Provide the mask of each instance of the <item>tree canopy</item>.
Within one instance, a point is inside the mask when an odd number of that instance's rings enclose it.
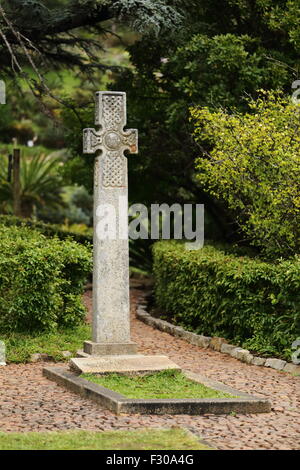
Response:
[[[217,221],[222,236],[231,237],[236,228],[232,211],[212,195],[206,193],[195,172],[195,159],[207,153],[207,143],[198,136],[197,141],[192,138],[193,126],[189,119],[189,107],[207,107],[212,113],[221,107],[229,114],[248,112],[248,98],[257,99],[258,89],[279,90],[290,95],[292,83],[299,78],[300,60],[300,12],[298,0],[174,0],[3,0],[0,9],[0,57],[3,74],[25,76],[36,96],[54,93],[44,79],[46,71],[66,68],[84,72],[89,79],[95,75],[99,87],[99,71],[113,70],[112,83],[104,86],[128,92],[128,122],[139,129],[140,141],[140,159],[129,158],[130,200],[148,204],[154,202],[205,202],[208,213]],[[76,112],[63,111],[66,142],[73,152],[73,157],[63,168],[70,181],[88,186],[92,179],[92,158],[82,157],[81,142],[81,128],[93,125],[92,89],[89,93],[90,108],[87,100],[83,103],[81,91],[71,98]],[[130,67],[126,68],[106,63],[100,55],[104,36],[111,26],[111,20],[128,26],[139,33],[133,44],[126,46],[130,57]],[[81,87],[87,89],[87,83]]]
[[[180,22],[181,16],[167,1],[161,0],[154,2],[150,0],[46,0],[3,0],[0,7],[0,51],[1,71],[2,75],[25,74],[26,70],[26,65],[33,69],[36,74],[34,86],[43,86],[42,69],[60,66],[77,67],[90,74],[93,69],[100,69],[104,70],[108,67],[98,61],[97,52],[101,47],[101,35],[108,31],[104,23],[113,18],[129,25],[139,31],[155,33],[166,28],[174,28]]]
[[[149,37],[143,37],[128,48],[135,68],[123,72],[120,80],[116,83],[115,88],[122,86],[128,93],[130,121],[139,128],[142,142],[139,148],[143,163],[140,167],[133,163],[131,168],[133,184],[142,178],[145,182],[142,188],[137,183],[132,190],[140,200],[190,200],[192,196],[206,203],[207,209],[215,214],[218,224],[225,225],[229,237],[233,226],[227,222],[233,219],[227,206],[225,213],[218,202],[204,194],[201,186],[195,178],[195,159],[201,151],[205,151],[205,143],[200,140],[195,142],[191,139],[192,125],[189,121],[189,106],[206,106],[210,109],[226,108],[229,113],[247,112],[249,96],[255,99],[258,95],[257,89],[275,90],[279,89],[290,95],[293,81],[299,78],[300,60],[300,12],[298,0],[210,0],[199,0],[188,5],[186,19],[188,27],[179,29],[175,35],[163,35],[158,42]]]

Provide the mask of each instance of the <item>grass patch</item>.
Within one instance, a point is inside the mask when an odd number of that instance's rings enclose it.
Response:
[[[167,370],[156,373],[142,376],[127,376],[114,373],[105,375],[83,374],[79,376],[121,394],[129,398],[136,399],[140,398],[145,399],[168,399],[173,398],[177,399],[188,398],[233,398],[233,396],[225,393],[214,390],[189,379],[181,371]]]
[[[189,434],[185,430],[178,428],[160,430],[154,429],[145,429],[133,431],[116,431],[98,432],[84,431],[62,432],[51,432],[9,433],[0,433],[0,450],[159,450],[210,450],[209,447],[199,442],[196,438]]]
[[[34,334],[22,333],[0,333],[0,340],[5,342],[6,348],[6,360],[10,363],[24,363],[29,361],[31,355],[35,353],[45,353],[50,355],[56,361],[69,360],[63,357],[62,352],[67,350],[74,354],[75,354],[77,350],[82,348],[82,343],[91,336],[91,329],[90,325],[85,324],[74,328],[67,328],[51,333],[38,333]]]

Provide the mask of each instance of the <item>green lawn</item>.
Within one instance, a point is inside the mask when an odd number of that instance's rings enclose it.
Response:
[[[193,436],[182,429],[178,428],[171,429],[145,429],[133,431],[115,431],[99,432],[83,431],[61,432],[52,432],[10,433],[0,433],[0,450],[210,450],[209,447],[201,443]]]
[[[86,340],[91,337],[91,326],[84,324],[76,328],[68,329],[62,329],[58,332],[50,333],[38,333],[34,334],[18,333],[8,333],[4,334],[0,333],[0,340],[4,341],[6,346],[6,360],[9,362],[20,363],[29,361],[31,354],[38,353],[46,353],[53,357],[53,359],[57,361],[67,360],[62,355],[62,351],[68,350],[74,355],[78,349],[82,349],[83,343]]]
[[[187,378],[179,371],[168,370],[143,376],[129,376],[117,374],[98,375],[90,374],[82,374],[81,377],[90,381],[101,385],[109,389],[119,393],[129,398],[155,399],[164,398],[231,398],[234,396],[214,390]]]

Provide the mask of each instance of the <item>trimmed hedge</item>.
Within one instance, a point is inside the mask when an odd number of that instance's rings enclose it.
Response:
[[[43,223],[44,222],[8,215],[0,215],[0,226],[3,225],[9,227],[13,226],[22,227],[28,227],[33,229],[43,234],[48,237],[57,237],[62,240],[70,239],[71,238],[79,243],[84,244],[91,244],[93,241],[93,237],[89,235],[71,231],[63,230],[60,225]]]
[[[90,273],[92,264],[91,255],[89,248],[72,241],[61,241],[56,238],[49,239],[40,233],[27,227],[6,227],[0,224],[0,331],[4,332],[13,331],[31,331],[54,330],[62,326],[71,327],[81,323],[85,316],[85,309],[82,300],[82,294],[87,275]]]
[[[208,245],[197,251],[185,250],[184,244],[172,241],[163,241],[155,244],[153,248],[155,285],[155,304],[166,314],[165,318],[200,334],[224,337],[253,351],[269,355],[276,355],[290,360],[292,342],[300,335],[300,256],[287,260],[282,260],[272,264],[255,257],[241,256],[228,250]]]
[[[3,225],[9,227],[13,226],[24,227],[28,227],[38,231],[48,237],[57,237],[62,240],[67,240],[71,239],[77,242],[88,246],[93,244],[93,236],[72,231],[64,230],[60,225],[44,223],[40,221],[35,221],[31,219],[22,218],[10,215],[0,215],[0,226]],[[150,273],[152,268],[152,261],[150,244],[152,244],[151,240],[133,240],[129,239],[129,244],[130,266],[136,268],[141,272]]]

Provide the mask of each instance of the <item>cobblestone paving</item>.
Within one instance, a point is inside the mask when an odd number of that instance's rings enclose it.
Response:
[[[172,415],[157,416],[153,415],[128,415],[118,416],[96,404],[67,391],[42,376],[43,364],[11,365],[0,368],[0,431],[34,431],[82,429],[95,430],[130,429],[149,427],[170,427],[185,426],[219,449],[300,449],[300,379],[289,374],[261,367],[247,365],[229,356],[210,350],[199,348],[146,325],[134,318],[135,302],[138,294],[138,290],[132,289],[132,339],[139,344],[139,352],[149,354],[165,354],[180,365],[189,370],[200,373],[234,387],[240,390],[271,399],[273,408],[271,413],[240,415],[204,415],[200,416]],[[86,303],[90,307],[90,291],[86,295]]]

